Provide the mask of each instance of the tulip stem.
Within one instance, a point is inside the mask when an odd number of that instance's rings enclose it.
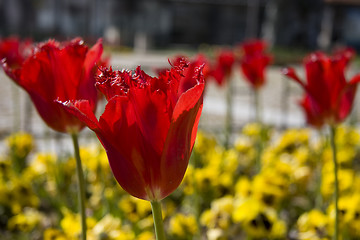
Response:
[[[255,89],[254,92],[254,97],[255,113],[255,119],[256,123],[261,124],[261,119],[260,102],[260,95],[259,91],[260,91],[259,89]]]
[[[256,173],[259,173],[261,169],[261,157],[263,149],[263,145],[264,135],[261,117],[260,102],[260,96],[259,89],[254,89],[254,95],[255,115],[255,121],[259,128],[259,136],[257,137],[255,145],[256,145],[256,152],[255,161]]]
[[[338,239],[339,226],[338,205],[339,192],[338,175],[338,171],[337,154],[335,140],[336,131],[336,127],[335,126],[331,126],[330,129],[330,142],[332,150],[333,159],[334,169],[334,183],[335,187],[334,194],[335,214],[334,233],[333,239],[336,240]]]
[[[156,240],[165,240],[165,234],[164,229],[162,216],[161,203],[158,201],[151,201],[151,205],[153,214],[154,223],[156,236]]]
[[[73,133],[72,136],[71,134],[74,147],[74,152],[76,161],[76,165],[78,181],[78,189],[79,187],[78,196],[79,206],[80,210],[81,222],[81,227],[82,231],[81,238],[82,240],[86,240],[86,232],[87,228],[86,224],[85,203],[85,183],[83,171],[81,161],[79,147],[78,141],[78,137],[77,133]]]
[[[225,144],[224,144],[227,149],[230,147],[231,137],[233,128],[232,124],[233,120],[233,85],[231,80],[230,79],[227,83],[226,98],[226,110],[225,129]]]

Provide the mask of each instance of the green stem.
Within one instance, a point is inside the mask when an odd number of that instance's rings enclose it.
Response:
[[[335,140],[336,130],[336,126],[331,126],[330,129],[330,142],[332,150],[333,159],[334,169],[334,176],[335,180],[334,181],[335,189],[334,193],[335,213],[334,233],[333,239],[336,240],[338,239],[339,226],[338,205],[339,192],[338,175],[338,171],[337,154]]]
[[[318,209],[322,209],[323,205],[323,200],[321,192],[322,176],[322,161],[318,161],[316,162],[315,171],[315,185],[316,183],[315,190],[315,202],[314,207]],[[326,138],[321,130],[318,131],[319,136],[320,148],[317,152],[314,153],[317,159],[321,159],[321,155],[323,154],[325,147],[325,142]]]
[[[199,160],[199,156],[198,155],[193,153],[193,157],[192,159],[195,172],[194,170],[193,172],[193,176],[191,176],[193,179],[193,189],[194,187],[195,194],[192,194],[194,200],[193,201],[196,220],[197,226],[199,230],[200,228],[200,221],[201,209],[200,195],[197,181],[194,175],[196,174],[194,174],[199,167],[198,160]],[[198,230],[197,234],[199,235],[198,238],[199,240],[200,238],[200,233]]]
[[[75,158],[76,160],[76,165],[78,181],[78,185],[79,189],[78,194],[78,198],[80,211],[81,221],[82,236],[81,238],[82,240],[86,240],[86,232],[87,228],[86,224],[85,203],[85,183],[84,176],[82,168],[78,141],[78,137],[77,133],[73,133],[71,136],[73,141]]]
[[[255,113],[255,119],[256,123],[261,124],[261,119],[260,102],[260,96],[259,91],[261,90],[255,89],[254,90],[254,97]]]
[[[255,120],[258,125],[259,125],[260,131],[258,138],[256,140],[256,157],[255,161],[256,173],[259,173],[261,168],[261,157],[263,149],[264,134],[263,129],[261,117],[260,104],[260,100],[259,102],[260,96],[260,94],[258,89],[254,89],[254,95],[255,115]]]
[[[159,201],[151,201],[151,205],[153,214],[154,223],[156,236],[156,240],[166,240],[165,235],[163,223],[162,214],[161,205]]]
[[[19,87],[14,84],[11,85],[12,95],[12,100],[13,106],[12,104],[13,109],[18,109],[20,105],[20,100],[19,102],[20,94],[18,88]],[[16,132],[20,130],[21,123],[21,119],[20,112],[22,111],[15,111],[13,114],[13,131]]]
[[[225,147],[227,150],[230,146],[230,141],[233,125],[232,127],[233,115],[233,105],[232,107],[233,100],[232,102],[233,94],[233,86],[232,81],[229,80],[228,82],[226,94],[226,110],[225,129]]]

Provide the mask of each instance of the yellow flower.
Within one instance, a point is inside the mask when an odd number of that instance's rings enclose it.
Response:
[[[337,146],[343,146],[347,145],[354,146],[358,146],[360,143],[360,135],[358,132],[356,128],[349,126],[343,125],[339,125],[341,126],[337,127],[336,135],[336,139],[335,139]]]
[[[220,168],[223,166],[224,162],[224,154],[225,150],[221,148],[216,148],[208,151],[208,155],[204,158],[207,160],[203,162],[206,164],[206,167],[211,167]]]
[[[194,174],[195,170],[193,166],[190,164],[187,169],[185,173],[184,177],[180,186],[179,187],[180,190],[181,188],[185,195],[192,195],[194,192]]]
[[[308,163],[311,158],[311,154],[310,150],[308,146],[300,146],[295,150],[293,154],[294,160],[298,165],[308,164]]]
[[[23,232],[29,232],[33,230],[40,222],[42,217],[42,214],[35,209],[29,208],[27,208],[23,210],[25,211],[14,216],[9,219],[7,225],[9,230],[13,231],[16,230]]]
[[[113,217],[113,216],[109,214],[107,215],[106,215],[98,222],[96,224],[89,233],[88,236],[89,240],[96,240],[100,239],[113,240],[131,240],[135,239],[135,236],[133,231],[127,226],[122,226],[121,224],[121,220],[118,218]]]
[[[246,125],[245,125],[242,130],[242,134],[243,134],[250,137],[257,137],[259,136],[261,132],[261,128],[262,126],[260,124],[256,123],[250,123]]]
[[[324,198],[328,198],[332,196],[334,189],[334,181],[333,164],[330,162],[326,164],[324,164],[322,171],[321,190],[321,194],[322,194]],[[339,188],[340,194],[344,194],[346,192],[351,192],[354,181],[355,175],[354,177],[355,172],[351,169],[340,169],[338,170],[338,174]]]
[[[275,209],[267,207],[266,208],[264,204],[257,200],[252,198],[246,199],[238,199],[235,204],[235,208],[232,215],[234,222],[242,223],[241,225],[248,235],[253,238],[283,238],[286,232],[286,226],[284,221],[278,219]]]
[[[237,151],[234,149],[229,149],[225,151],[224,151],[222,159],[221,170],[229,175],[234,176],[237,172],[239,165],[240,164],[241,164],[242,159],[239,159],[239,155]]]
[[[338,163],[340,166],[341,167],[351,167],[353,161],[357,153],[355,148],[352,146],[341,146],[343,147],[337,146],[337,155],[336,153]],[[329,147],[323,150],[323,155],[322,157],[324,164],[331,164],[333,160],[332,151],[333,150]]]
[[[13,181],[8,183],[7,188],[7,192],[5,196],[6,199],[7,197],[7,202],[5,202],[5,205],[7,205],[11,207],[13,213],[16,214],[20,213],[23,208],[26,207],[36,207],[38,206],[40,201],[39,199],[35,194],[32,187],[30,182],[26,179],[18,178],[14,178]]]
[[[210,149],[214,149],[217,144],[215,138],[207,135],[203,132],[202,131],[198,131],[194,147],[194,152],[199,154],[202,155],[206,154],[209,150]]]
[[[261,159],[262,167],[264,167],[271,166],[274,162],[279,160],[279,158],[278,153],[274,150],[276,149],[269,147],[271,148],[264,149],[264,150],[262,154]]]
[[[81,147],[80,150],[80,155],[85,169],[92,171],[97,171],[99,162],[97,158],[97,157],[99,154],[99,148],[96,147],[98,146],[91,146],[87,147]]]
[[[135,239],[140,240],[155,240],[155,236],[154,236],[153,232],[147,231],[145,231],[141,233],[137,236],[137,238]]]
[[[67,238],[65,234],[61,231],[57,229],[51,228],[49,228],[44,231],[44,233],[43,240],[73,240],[68,238]]]
[[[308,129],[289,129],[283,133],[276,145],[276,148],[278,152],[286,152],[291,153],[297,149],[299,147],[303,145],[308,145],[310,137],[310,130]]]
[[[273,167],[269,167],[262,170],[261,173],[255,176],[253,182],[252,186],[253,186],[252,190],[254,198],[258,199],[264,203],[269,206],[277,206],[283,198],[287,195],[289,190],[289,186],[291,182],[291,177],[289,176],[291,173],[291,167],[287,164],[277,161],[277,164]]]
[[[299,232],[298,235],[299,239],[304,240],[319,240],[330,239],[328,233],[328,228],[329,220],[327,216],[323,213],[316,209],[314,209],[309,212],[306,212],[301,215],[298,219],[297,223],[297,227]]]
[[[25,158],[30,152],[34,147],[34,142],[32,137],[30,134],[22,132],[18,132],[13,134],[6,138],[6,142],[12,154],[15,154],[16,157],[21,158]]]
[[[225,230],[229,228],[231,224],[231,218],[233,210],[233,197],[231,196],[227,196],[214,200],[211,204],[211,208],[208,210],[204,211],[201,217],[200,221],[202,225],[206,226],[210,229],[215,228],[219,228]]]
[[[107,158],[106,153],[102,147],[98,144],[95,145],[91,145],[86,147],[82,147],[80,150],[81,158],[84,164],[84,168],[86,169],[88,177],[88,181],[92,183],[95,182],[103,182],[107,179],[104,179],[105,176],[111,176],[112,180],[112,176],[110,168],[108,162]]]
[[[48,153],[37,153],[31,162],[30,168],[32,168],[34,172],[40,175],[45,174],[50,174],[50,175],[54,173],[53,170],[55,164],[56,166],[56,162],[57,160],[55,155]]]
[[[9,159],[0,159],[0,179],[8,180],[11,176],[12,172],[11,169],[12,171],[11,167],[11,163]]]
[[[67,209],[63,209],[62,211],[64,215],[63,219],[60,221],[60,225],[65,235],[70,237],[77,238],[81,233],[81,226],[80,215],[74,213]],[[87,216],[86,221],[86,222],[88,230],[93,228],[95,226],[96,222],[94,218],[88,217]]]
[[[119,204],[119,208],[123,211],[125,216],[129,220],[133,223],[136,223],[140,221],[140,220],[149,219],[150,221],[151,222],[146,225],[151,224],[152,224],[152,217],[151,213],[152,213],[150,202],[136,198],[130,195],[125,195],[120,199]]]
[[[98,221],[92,230],[96,235],[99,235],[103,233],[108,233],[114,230],[117,230],[121,228],[121,220],[118,218],[113,217],[112,215],[108,214],[109,215],[105,215],[100,221]]]
[[[252,186],[250,180],[246,177],[244,176],[239,178],[235,185],[235,196],[239,198],[246,198],[250,196],[252,191]]]
[[[27,166],[27,157],[31,151],[34,147],[33,143],[33,139],[31,135],[30,134],[19,132],[21,133],[16,133],[8,137],[6,140],[9,150],[9,156],[11,159],[12,166],[16,173],[21,173]]]
[[[195,235],[197,233],[198,229],[196,221],[195,216],[191,215],[186,215],[178,213],[170,219],[169,226],[169,230],[170,234],[174,236],[178,239],[188,239],[190,235],[191,236]]]
[[[353,239],[358,239],[360,236],[360,193],[354,193],[349,195],[341,196],[338,203],[339,213],[340,230],[347,232],[351,236],[355,238]],[[329,225],[329,231],[333,234],[334,228],[335,208],[333,202],[328,208],[327,213],[328,211]]]
[[[177,204],[173,201],[162,201],[162,210],[163,218],[167,218],[168,217],[174,215],[177,210],[176,207],[177,209]]]
[[[249,167],[254,161],[256,154],[256,148],[255,150],[253,141],[250,140],[249,137],[243,136],[239,136],[241,137],[238,137],[235,143],[234,150],[236,150],[237,151],[239,156],[238,157],[239,159],[238,164],[243,167]]]
[[[217,182],[219,175],[218,168],[210,167],[203,167],[205,168],[197,169],[194,173],[195,180],[197,188],[197,191],[198,189],[199,193],[202,193],[214,190],[214,185],[217,185],[218,181]]]
[[[264,209],[264,207],[263,203],[257,200],[250,197],[251,198],[241,199],[236,199],[234,205],[234,210],[232,214],[232,219],[233,217],[234,222],[246,222],[250,221],[255,218],[258,213]]]
[[[56,183],[58,173],[57,173],[59,166],[57,163],[57,158],[55,155],[47,153],[37,153],[32,159],[29,166],[25,169],[23,173],[23,177],[28,179],[31,181],[43,181],[45,185],[45,189],[53,195],[57,194]]]

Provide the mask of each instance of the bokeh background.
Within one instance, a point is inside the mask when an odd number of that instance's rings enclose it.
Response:
[[[132,69],[138,65],[149,72],[161,67],[168,66],[168,59],[180,54],[191,57],[198,53],[204,53],[213,57],[219,49],[234,49],[244,40],[255,38],[265,39],[269,46],[269,50],[274,57],[273,65],[267,70],[267,85],[262,89],[261,100],[264,122],[280,128],[299,126],[305,126],[305,119],[297,103],[302,94],[301,89],[281,75],[281,69],[285,66],[293,65],[299,68],[299,73],[304,73],[300,66],[304,56],[311,51],[319,50],[328,51],[340,46],[349,46],[360,50],[360,1],[356,0],[141,0],[135,1],[127,0],[0,0],[0,37],[17,36],[22,39],[30,38],[37,42],[53,38],[59,41],[81,36],[89,46],[99,38],[103,38],[107,54],[111,56],[110,64],[119,69],[127,68]],[[61,139],[62,135],[49,130],[38,117],[26,94],[1,73],[0,110],[3,116],[0,120],[0,136],[7,136],[10,132],[21,130],[29,132],[40,138],[47,136]],[[217,135],[222,135],[226,109],[225,96],[226,90],[209,82],[204,103],[204,112],[199,126]],[[235,132],[248,122],[254,120],[253,97],[249,86],[244,80],[239,66],[234,66],[233,76],[234,80],[233,110],[234,114],[233,124]],[[358,72],[355,61],[348,72],[349,77]],[[355,121],[359,111],[355,109],[350,119]],[[83,136],[94,136],[85,130]]]
[[[128,47],[152,49],[180,47],[198,47],[202,44],[227,45],[235,44],[247,38],[261,37],[268,41],[271,45],[278,46],[299,47],[307,49],[327,48],[335,44],[351,44],[359,49],[360,29],[360,1],[356,0],[139,0],[135,1],[129,0],[1,0],[0,4],[0,32],[1,36],[16,35],[41,40],[51,37],[64,39],[80,35],[89,40],[103,37],[108,43]]]

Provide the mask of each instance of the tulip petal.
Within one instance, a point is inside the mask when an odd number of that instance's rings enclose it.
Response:
[[[303,99],[299,102],[299,104],[304,110],[306,117],[306,119],[307,123],[317,128],[320,128],[324,123],[324,118],[319,116],[323,115],[322,114],[319,108],[316,104],[316,101],[313,100],[310,95],[305,95]]]
[[[358,83],[360,82],[360,74],[354,76],[351,80],[346,86],[343,90],[344,91],[340,94],[338,106],[338,115],[339,121],[343,121],[349,114],[351,111],[355,97],[356,92]]]
[[[298,77],[294,69],[290,67],[282,69],[282,74],[286,76],[291,78],[301,85],[305,90],[306,88],[306,87],[302,80]]]
[[[64,109],[71,114],[75,116],[86,125],[91,129],[97,132],[99,128],[99,124],[97,119],[94,113],[93,112],[93,108],[90,104],[88,100],[79,100],[62,102],[58,100],[54,101],[61,106]]]
[[[78,95],[80,99],[82,96],[86,96],[90,94],[93,96],[97,95],[97,90],[93,87],[96,81],[95,80],[96,67],[95,62],[100,61],[103,50],[102,40],[100,38],[95,45],[87,52],[83,65],[83,69],[82,76],[80,83]],[[95,99],[95,97],[94,98],[91,99]]]
[[[160,199],[165,196],[166,196],[176,189],[180,183],[185,173],[188,163],[188,162],[195,139],[194,137],[197,130],[197,126],[202,108],[204,84],[199,84],[181,95],[179,101],[175,107],[171,123],[164,148],[160,166],[161,168],[161,176],[159,176],[159,185],[161,185],[160,192]]]
[[[152,183],[151,169],[153,165],[156,165],[156,161],[159,162],[160,156],[153,151],[150,145],[145,143],[141,131],[137,125],[135,114],[134,110],[127,97],[119,96],[111,99],[108,103],[104,112],[100,118],[101,133],[97,134],[107,152],[110,165],[116,179],[123,188],[132,195],[142,199],[147,199],[149,194],[144,190],[150,187]]]
[[[135,114],[136,121],[140,129],[142,134],[147,142],[152,145],[155,150],[160,155],[164,146],[167,132],[168,128],[169,130],[171,109],[168,109],[167,100],[165,95],[161,90],[152,92],[149,88],[133,88],[129,93],[129,99],[133,107]]]
[[[86,57],[84,61],[84,68],[86,73],[89,73],[94,66],[96,62],[100,60],[103,50],[102,39],[99,39],[95,45],[91,48],[89,50],[86,55]]]
[[[15,83],[22,87],[24,87],[21,83],[21,77],[20,79],[21,73],[20,69],[12,69],[8,63],[7,63],[6,59],[3,59],[2,62],[2,67],[7,75],[12,79],[13,79]]]

